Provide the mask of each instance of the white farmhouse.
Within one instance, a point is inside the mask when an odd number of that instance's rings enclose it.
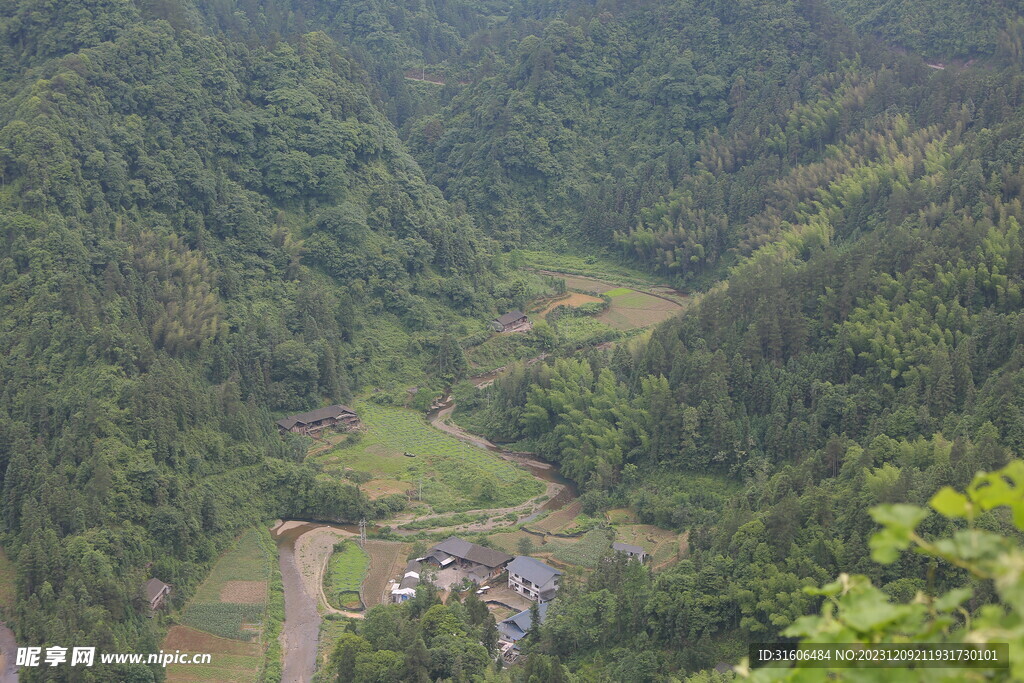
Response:
[[[534,601],[545,603],[553,599],[558,589],[562,572],[549,566],[541,561],[525,556],[517,556],[507,567],[509,578],[509,587],[519,593]]]

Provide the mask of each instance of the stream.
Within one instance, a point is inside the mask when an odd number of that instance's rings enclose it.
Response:
[[[311,681],[317,665],[317,646],[322,619],[319,608],[319,596],[310,594],[303,579],[296,553],[296,543],[301,536],[317,529],[327,527],[358,533],[357,526],[293,520],[280,523],[273,528],[271,534],[277,543],[285,604],[285,619],[282,629],[283,670],[282,683],[307,683]],[[557,466],[537,459],[530,454],[507,451],[486,439],[469,433],[456,425],[444,422],[455,408],[454,403],[449,402],[427,416],[431,425],[461,440],[487,450],[528,470],[533,476],[546,484],[559,484],[559,490],[539,507],[520,519],[519,522],[530,521],[542,513],[560,509],[577,498],[577,489],[572,482],[562,477]],[[0,683],[6,683],[7,679],[0,677]]]

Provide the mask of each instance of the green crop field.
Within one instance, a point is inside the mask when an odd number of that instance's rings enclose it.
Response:
[[[273,557],[260,538],[260,530],[250,529],[240,536],[235,545],[220,557],[211,572],[185,608],[180,619],[181,623],[201,631],[231,639],[247,641],[252,639],[261,626],[267,598],[267,586]],[[243,628],[243,624],[254,625],[255,628]]]
[[[618,288],[606,291],[604,294],[612,298],[635,292],[634,290],[623,287]]]
[[[329,604],[338,609],[356,609],[361,607],[359,592],[369,566],[370,558],[356,543],[349,541],[342,541],[342,550],[333,552],[330,558],[327,570],[324,577],[324,592]]]
[[[401,480],[418,486],[422,479],[422,500],[437,512],[456,512],[518,505],[543,492],[543,486],[526,471],[485,450],[463,442],[430,426],[419,414],[405,409],[382,406],[361,400],[354,406],[365,426],[364,435],[355,443],[345,443],[327,452],[310,458],[324,466],[325,472],[340,475],[348,468],[369,473],[376,478]],[[414,458],[404,457],[405,452],[416,454]]]
[[[611,543],[606,532],[600,529],[593,529],[582,536],[579,540],[574,542],[562,541],[555,541],[545,547],[545,551],[551,550],[553,558],[566,563],[589,568],[596,568],[601,558],[610,552]]]

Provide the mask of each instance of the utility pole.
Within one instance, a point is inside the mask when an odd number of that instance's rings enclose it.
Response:
[[[360,547],[364,549],[367,538],[366,537],[366,519],[362,518],[359,523],[360,535]]]
[[[419,482],[418,497],[418,499],[421,503],[422,499],[422,486],[423,482],[422,475],[420,475]]]

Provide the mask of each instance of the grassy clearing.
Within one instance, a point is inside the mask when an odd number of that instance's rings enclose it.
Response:
[[[660,283],[648,273],[622,265],[611,260],[594,256],[576,256],[545,251],[527,250],[516,250],[513,254],[514,261],[530,268],[558,271],[576,275],[587,276],[641,285],[655,285]]]
[[[335,644],[342,634],[348,631],[347,619],[333,619],[331,615],[327,615],[321,623],[317,650],[317,669],[313,677],[313,683],[319,683],[336,680],[325,669]]]
[[[569,346],[580,346],[599,343],[616,339],[620,336],[618,330],[600,320],[603,315],[597,318],[587,317],[564,317],[558,320],[557,329],[560,339]]]
[[[399,408],[386,407],[367,402],[358,402],[355,407],[367,429],[358,442],[345,444],[312,459],[323,465],[326,472],[340,474],[347,468],[369,473],[376,478],[395,480],[417,486],[422,478],[423,501],[437,512],[456,512],[518,505],[543,492],[543,485],[532,478],[528,472],[484,450],[465,443],[430,426],[415,412]],[[415,458],[404,457],[405,452],[415,453]]]
[[[614,524],[633,524],[637,522],[637,518],[635,512],[628,508],[617,508],[605,511],[605,516],[608,522]]]
[[[16,573],[15,566],[0,548],[0,615],[7,616],[12,615],[15,605],[15,583]]]
[[[359,595],[360,588],[368,570],[370,558],[355,542],[343,541],[335,546],[335,550],[330,558],[324,580],[324,593],[329,603],[337,609],[357,609],[362,607]]]

